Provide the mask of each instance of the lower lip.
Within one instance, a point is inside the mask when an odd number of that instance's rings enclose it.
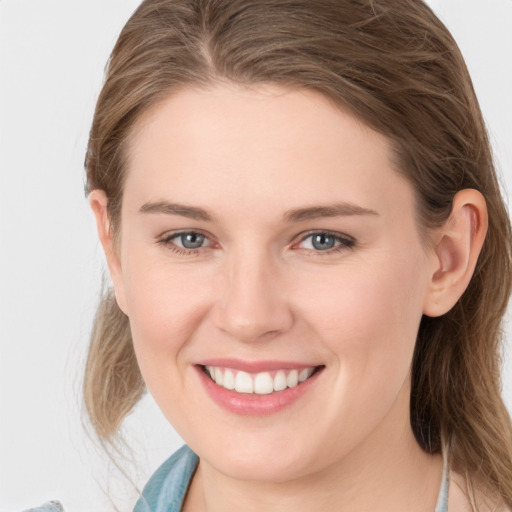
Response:
[[[218,385],[206,374],[201,366],[195,366],[202,384],[210,397],[215,403],[233,413],[246,416],[267,416],[278,412],[291,405],[298,400],[311,389],[324,369],[322,368],[318,369],[310,378],[294,387],[264,395],[240,393],[226,389]]]

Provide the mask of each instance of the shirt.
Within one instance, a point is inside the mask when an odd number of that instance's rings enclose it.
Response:
[[[186,444],[176,452],[160,466],[147,483],[135,507],[133,512],[181,512],[182,505],[191,480],[199,462],[199,458]],[[444,456],[442,483],[439,492],[435,512],[447,512],[449,481],[447,458]]]

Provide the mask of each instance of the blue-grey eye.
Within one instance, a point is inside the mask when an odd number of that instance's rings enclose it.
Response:
[[[178,235],[182,246],[187,249],[194,249],[199,248],[203,246],[205,240],[205,236],[198,233],[185,233]]]
[[[320,234],[315,234],[310,238],[312,238],[311,242],[314,249],[322,251],[323,250],[328,250],[334,247],[337,239],[333,236],[325,233],[318,233]]]

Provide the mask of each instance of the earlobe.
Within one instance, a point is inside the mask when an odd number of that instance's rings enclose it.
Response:
[[[122,311],[126,314],[124,295],[123,277],[120,259],[116,249],[108,211],[108,199],[105,192],[99,189],[95,189],[89,193],[88,200],[95,217],[97,230],[99,239],[104,251],[111,278],[113,283],[117,302]]]
[[[485,200],[481,193],[472,189],[466,189],[457,193],[454,198],[450,215],[442,227],[436,230],[434,251],[432,255],[433,266],[431,270],[429,287],[425,300],[423,314],[434,317],[443,315],[453,307],[462,295],[468,286],[475,269],[477,261],[485,239],[488,224],[487,209]]]

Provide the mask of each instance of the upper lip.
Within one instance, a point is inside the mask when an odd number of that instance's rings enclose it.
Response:
[[[319,366],[318,364],[278,360],[269,360],[251,361],[229,358],[209,358],[198,362],[197,364],[203,366],[209,366],[227,368],[243,371],[250,373],[256,373],[268,371],[274,371],[282,369],[295,369],[299,370]]]

